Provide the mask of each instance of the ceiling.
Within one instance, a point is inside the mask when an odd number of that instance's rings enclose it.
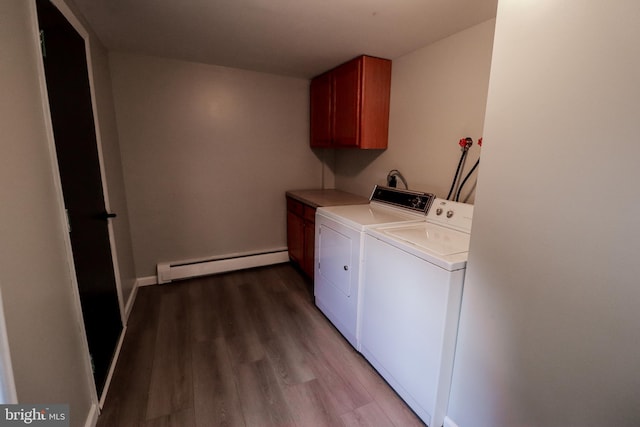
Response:
[[[111,50],[165,57],[304,78],[310,78],[360,54],[365,54],[393,59],[469,27],[495,17],[497,0],[141,0],[73,0],[105,46]]]

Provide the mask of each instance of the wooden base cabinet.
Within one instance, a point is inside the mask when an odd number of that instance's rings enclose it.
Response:
[[[331,147],[340,148],[387,149],[391,76],[391,60],[366,56],[360,56],[329,71],[313,79],[310,86],[310,146],[316,148]]]
[[[287,198],[287,242],[290,260],[298,265],[301,269],[308,277],[313,278],[314,272],[314,250],[315,228],[315,208],[288,197]]]

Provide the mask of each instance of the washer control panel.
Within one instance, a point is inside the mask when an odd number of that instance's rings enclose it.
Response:
[[[433,223],[469,233],[471,228],[473,213],[473,205],[436,198],[433,202],[432,206],[427,215],[427,220]]]

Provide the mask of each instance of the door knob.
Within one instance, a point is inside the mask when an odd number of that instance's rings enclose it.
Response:
[[[97,214],[94,218],[102,220],[106,220],[105,221],[111,218],[115,218],[117,215],[116,213],[112,213],[104,211],[104,212]]]

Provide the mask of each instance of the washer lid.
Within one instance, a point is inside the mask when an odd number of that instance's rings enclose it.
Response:
[[[420,248],[441,256],[451,255],[468,252],[470,238],[469,234],[425,222],[412,225],[382,229],[383,232],[397,239],[414,245]]]

